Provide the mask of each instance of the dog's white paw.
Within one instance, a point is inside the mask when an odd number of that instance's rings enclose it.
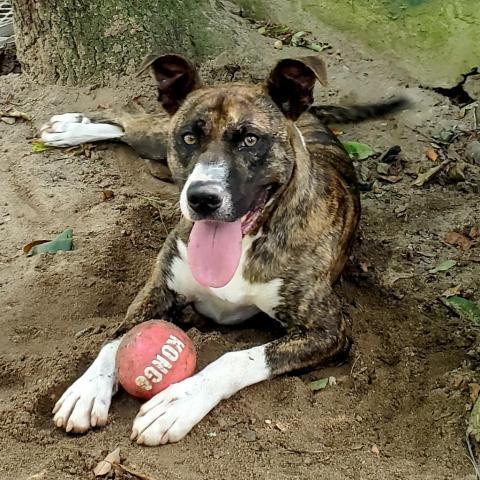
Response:
[[[98,374],[94,377],[84,375],[68,388],[56,404],[53,410],[54,416],[53,422],[58,428],[63,428],[68,432],[82,433],[86,431],[91,427],[102,426],[106,424],[114,386],[112,380],[103,374]]]
[[[224,355],[197,374],[169,387],[155,396],[143,405],[134,421],[131,438],[141,444],[152,446],[169,443],[177,442],[189,433],[192,428],[222,400],[228,398],[243,388],[269,378],[270,370],[266,362],[265,345],[246,350],[228,353]]]
[[[56,426],[64,429],[68,432],[82,433],[93,427],[106,425],[111,399],[117,388],[117,381],[115,367],[115,357],[120,341],[119,339],[104,346],[96,359],[84,374],[68,388],[57,402],[53,410],[54,417],[53,421]]]
[[[140,444],[151,446],[176,442],[180,440],[211,410],[218,404],[221,399],[206,377],[201,373],[180,382],[172,385],[155,396],[142,406],[133,424],[131,439]]]
[[[79,113],[67,113],[59,115],[55,115],[45,124],[40,129],[42,141],[48,146],[63,147],[73,146],[96,141],[120,138],[124,135],[123,129],[115,125],[104,123],[92,123],[89,118]]]

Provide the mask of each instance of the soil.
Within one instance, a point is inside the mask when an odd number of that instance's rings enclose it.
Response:
[[[386,59],[374,55],[326,27],[317,35],[333,46],[326,57],[330,75],[330,88],[317,90],[317,101],[327,103],[366,102],[404,91],[416,102],[412,109],[388,120],[344,128],[341,138],[364,141],[380,154],[396,144],[402,147],[401,159],[393,162],[388,175],[401,177],[396,184],[378,178],[378,157],[357,163],[364,187],[362,228],[350,264],[337,287],[354,322],[354,347],[348,361],[341,365],[285,376],[248,388],[218,406],[180,443],[157,448],[143,448],[129,442],[131,424],[141,403],[120,391],[114,399],[107,427],[79,435],[69,435],[53,426],[50,412],[58,396],[91,362],[105,338],[108,325],[119,320],[145,280],[155,256],[177,216],[175,188],[151,177],[143,161],[125,146],[104,144],[88,150],[32,152],[31,139],[37,135],[36,127],[54,113],[104,108],[136,98],[149,105],[156,98],[151,80],[122,78],[108,87],[72,88],[31,84],[22,74],[0,76],[0,110],[10,106],[31,115],[34,121],[0,122],[0,341],[0,479],[93,479],[92,468],[109,452],[120,446],[123,463],[156,479],[382,479],[475,479],[463,442],[471,401],[468,384],[478,380],[477,330],[445,308],[439,299],[443,291],[458,284],[463,294],[480,301],[480,247],[476,239],[467,252],[443,242],[449,230],[467,233],[479,223],[479,166],[464,159],[463,151],[473,135],[461,134],[442,150],[452,163],[423,187],[411,186],[417,174],[436,165],[425,155],[431,135],[456,125],[467,131],[473,129],[470,112],[463,119],[449,99],[418,87],[417,82]],[[273,41],[251,30],[243,57],[221,56],[203,65],[204,77],[211,81],[238,79],[260,80],[279,56],[309,54],[304,50],[286,48],[280,52],[273,48]],[[269,329],[254,322],[235,329],[217,327],[193,316],[185,327],[198,349],[200,368],[228,350],[255,345],[271,337]],[[35,239],[51,238],[69,226],[74,229],[74,251],[26,258],[21,246]],[[308,388],[308,381],[335,376],[336,384],[314,393]],[[446,258],[457,261],[448,272],[428,273]],[[114,198],[104,201],[103,190],[113,190]],[[455,174],[453,167],[464,167],[463,177]]]

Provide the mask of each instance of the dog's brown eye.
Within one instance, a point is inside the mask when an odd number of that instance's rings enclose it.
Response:
[[[255,135],[250,134],[252,135],[247,135],[244,139],[244,143],[247,147],[251,147],[255,145],[258,141],[258,137]]]
[[[197,137],[193,134],[191,133],[187,133],[183,135],[183,141],[188,145],[193,145],[197,143]]]

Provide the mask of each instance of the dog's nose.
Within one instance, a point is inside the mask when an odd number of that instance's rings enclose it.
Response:
[[[210,215],[219,209],[223,201],[223,194],[220,186],[213,184],[206,184],[203,182],[195,182],[188,187],[187,196],[188,203],[192,210],[201,215]]]

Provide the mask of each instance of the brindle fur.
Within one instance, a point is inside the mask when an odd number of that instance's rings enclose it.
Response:
[[[339,300],[332,290],[332,285],[340,274],[348,258],[360,216],[360,206],[355,174],[351,161],[336,137],[319,119],[324,114],[311,108],[314,78],[325,81],[324,65],[310,56],[308,60],[286,60],[287,74],[277,65],[266,85],[232,84],[214,87],[201,87],[191,65],[181,58],[179,74],[174,68],[176,79],[180,75],[184,89],[176,90],[171,98],[174,84],[162,77],[159,84],[159,98],[172,114],[170,122],[164,117],[117,117],[111,121],[122,126],[126,133],[126,141],[151,158],[162,158],[167,137],[168,164],[174,180],[181,189],[193,167],[184,165],[176,144],[177,129],[200,113],[205,118],[209,141],[207,151],[232,124],[247,122],[270,134],[272,141],[268,162],[261,172],[262,176],[280,185],[272,203],[264,212],[261,221],[251,233],[257,235],[249,251],[243,274],[249,282],[266,282],[281,278],[280,302],[274,311],[274,317],[285,329],[285,335],[267,346],[267,360],[273,375],[324,363],[349,348],[349,324],[342,314]],[[122,324],[114,330],[114,336],[123,333],[137,323],[153,318],[167,318],[174,320],[174,315],[186,305],[186,300],[170,290],[167,285],[173,258],[178,257],[177,238],[187,242],[193,224],[183,217],[175,230],[170,233],[155,263],[152,275],[131,305]],[[157,79],[170,71],[170,64],[178,65],[174,56],[160,57],[159,65],[155,66],[156,58],[151,60]],[[297,76],[307,75],[308,81],[297,85]],[[354,112],[357,119],[371,118],[372,111],[362,117],[358,111]],[[161,153],[152,152],[158,142]],[[292,93],[292,86],[300,90]]]

